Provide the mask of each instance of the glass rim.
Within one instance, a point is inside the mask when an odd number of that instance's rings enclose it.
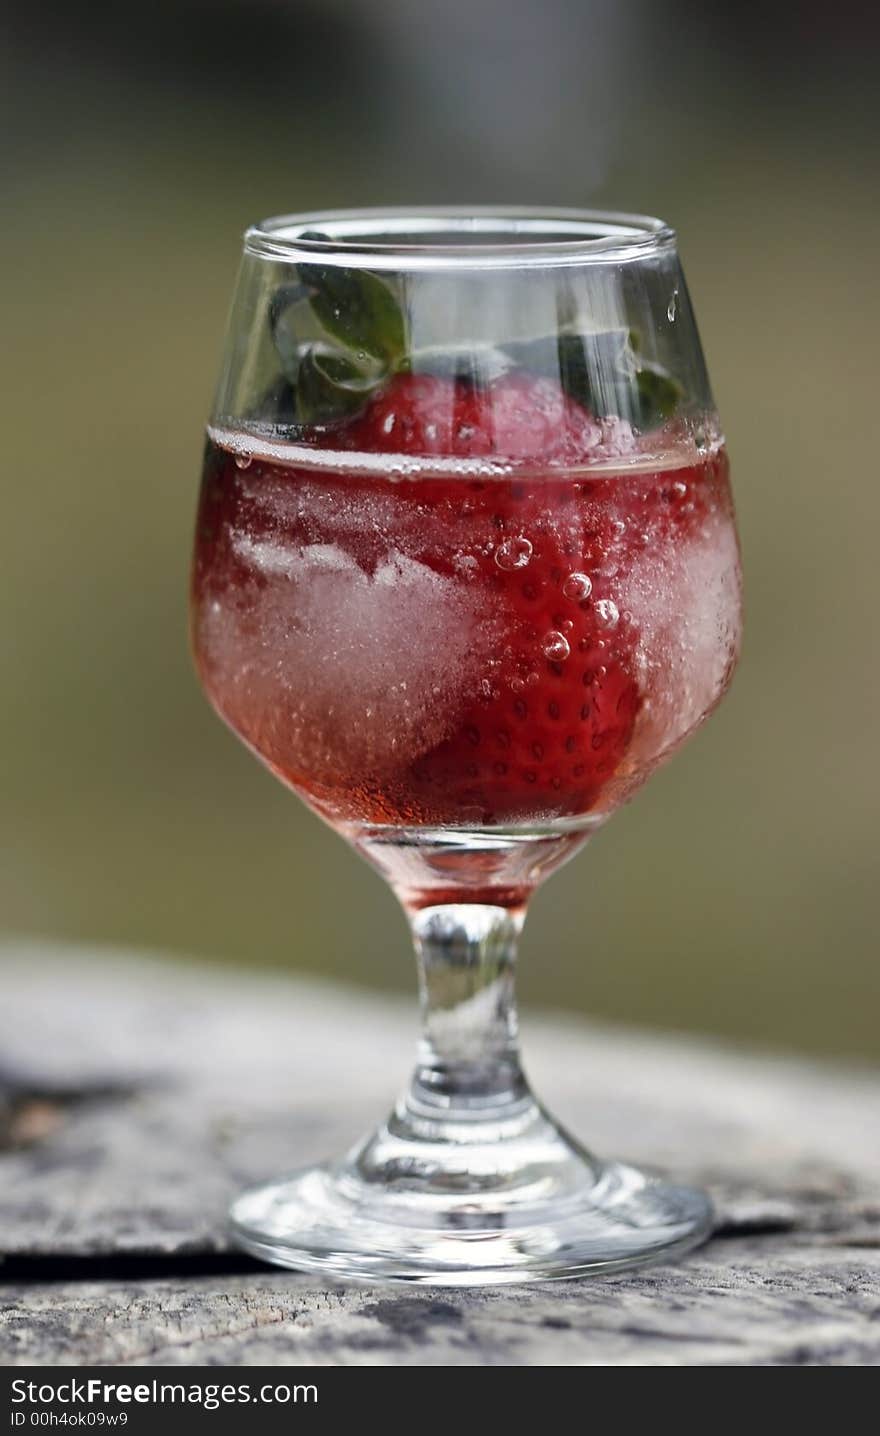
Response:
[[[648,215],[607,210],[528,206],[440,206],[339,209],[272,216],[249,227],[244,234],[244,253],[255,257],[295,264],[314,261],[344,267],[403,270],[426,269],[542,268],[594,263],[613,264],[642,259],[675,247],[677,233],[664,220]]]

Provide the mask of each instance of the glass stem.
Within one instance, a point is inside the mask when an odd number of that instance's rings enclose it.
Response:
[[[477,1123],[517,1116],[534,1105],[520,1065],[515,990],[515,965],[518,940],[526,914],[497,906],[464,903],[435,906],[409,913],[418,963],[422,1016],[422,1032],[416,1070],[404,1104],[409,1117],[425,1121]]]

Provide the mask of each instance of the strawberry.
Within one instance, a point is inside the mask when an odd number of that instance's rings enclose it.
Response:
[[[518,459],[535,458],[544,463],[583,462],[620,422],[597,422],[552,380],[511,371],[483,389],[460,380],[423,374],[400,373],[394,376],[357,419],[329,436],[332,445],[369,452],[411,456],[446,456],[470,458],[497,455]]]
[[[487,607],[498,614],[498,633],[479,697],[459,716],[454,733],[414,763],[407,780],[428,810],[435,809],[443,822],[467,813],[469,820],[489,824],[539,814],[577,814],[593,807],[626,754],[642,699],[632,673],[635,635],[611,599],[596,596],[603,581],[590,579],[588,569],[600,567],[604,548],[602,532],[578,543],[577,558],[546,520],[546,499],[540,499],[540,511],[527,499],[516,504],[490,556],[480,558],[480,575],[487,589]]]
[[[633,636],[598,574],[615,542],[614,511],[595,500],[602,481],[578,484],[550,473],[505,483],[425,478],[396,486],[401,502],[429,504],[446,541],[436,542],[426,533],[422,559],[450,574],[450,550],[467,559],[466,580],[485,589],[485,612],[495,614],[496,633],[479,697],[461,714],[452,735],[413,763],[404,778],[406,798],[438,821],[504,822],[534,814],[576,814],[591,808],[626,754],[641,700],[632,673]],[[344,443],[355,450],[409,455],[502,456],[549,465],[585,463],[611,445],[625,446],[632,436],[621,422],[600,424],[549,379],[511,372],[482,391],[460,381],[423,375],[398,375],[347,428]]]
[[[633,447],[632,433],[621,420],[597,420],[546,378],[508,372],[482,389],[456,378],[400,373],[374,394],[361,413],[312,436],[340,458],[316,467],[212,447],[206,469],[196,586],[205,679],[219,709],[273,769],[332,819],[397,825],[492,826],[607,813],[632,791],[681,734],[674,700],[690,660],[689,598],[674,557],[713,525],[731,523],[724,456],[662,470],[603,462]],[[345,452],[389,454],[389,465],[346,464]],[[392,459],[431,457],[412,473]],[[445,459],[487,461],[466,468]],[[385,621],[397,601],[397,624]],[[678,602],[686,613],[675,627]]]

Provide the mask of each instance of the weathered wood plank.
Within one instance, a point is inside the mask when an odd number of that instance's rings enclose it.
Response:
[[[562,1118],[600,1151],[655,1165],[713,1188],[723,1237],[683,1263],[629,1276],[492,1293],[435,1293],[326,1288],[309,1278],[280,1273],[186,1277],[28,1284],[9,1280],[0,1290],[0,1341],[11,1362],[318,1364],[859,1364],[880,1361],[880,1074],[724,1049],[713,1044],[544,1017],[526,1022],[526,1053],[537,1087]],[[0,1249],[5,1256],[38,1262],[45,1277],[60,1258],[111,1259],[138,1252],[166,1263],[227,1248],[223,1217],[231,1194],[245,1184],[340,1148],[373,1122],[393,1098],[410,1065],[414,1038],[414,1004],[261,974],[232,974],[119,955],[12,945],[0,955],[0,1046],[6,1095],[7,1147],[0,1155]]]
[[[805,1246],[780,1237],[720,1240],[680,1264],[619,1277],[492,1292],[403,1292],[374,1289],[321,1288],[308,1278],[275,1272],[246,1276],[120,1284],[86,1283],[0,1288],[0,1338],[6,1364],[217,1365],[261,1366],[334,1365],[827,1365],[880,1364],[880,1251]]]

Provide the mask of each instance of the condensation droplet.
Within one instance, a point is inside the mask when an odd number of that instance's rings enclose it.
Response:
[[[533,545],[525,536],[507,537],[498,547],[494,556],[496,565],[504,571],[512,571],[524,568],[529,563],[533,550]]]
[[[580,601],[588,598],[592,590],[592,580],[586,573],[575,571],[568,575],[563,584],[562,589],[563,595],[567,598],[574,601]]]
[[[670,323],[674,323],[676,316],[676,311],[678,295],[678,290],[674,289],[667,308],[667,317]]]
[[[619,610],[612,599],[603,599],[596,602],[594,609],[598,623],[605,629],[613,629],[619,621]]]
[[[235,455],[235,465],[241,470],[245,470],[250,467],[252,460],[252,455],[245,453],[239,453]]]
[[[569,643],[564,634],[554,629],[546,635],[542,643],[542,651],[546,659],[557,662],[561,662],[568,658],[571,651]]]

